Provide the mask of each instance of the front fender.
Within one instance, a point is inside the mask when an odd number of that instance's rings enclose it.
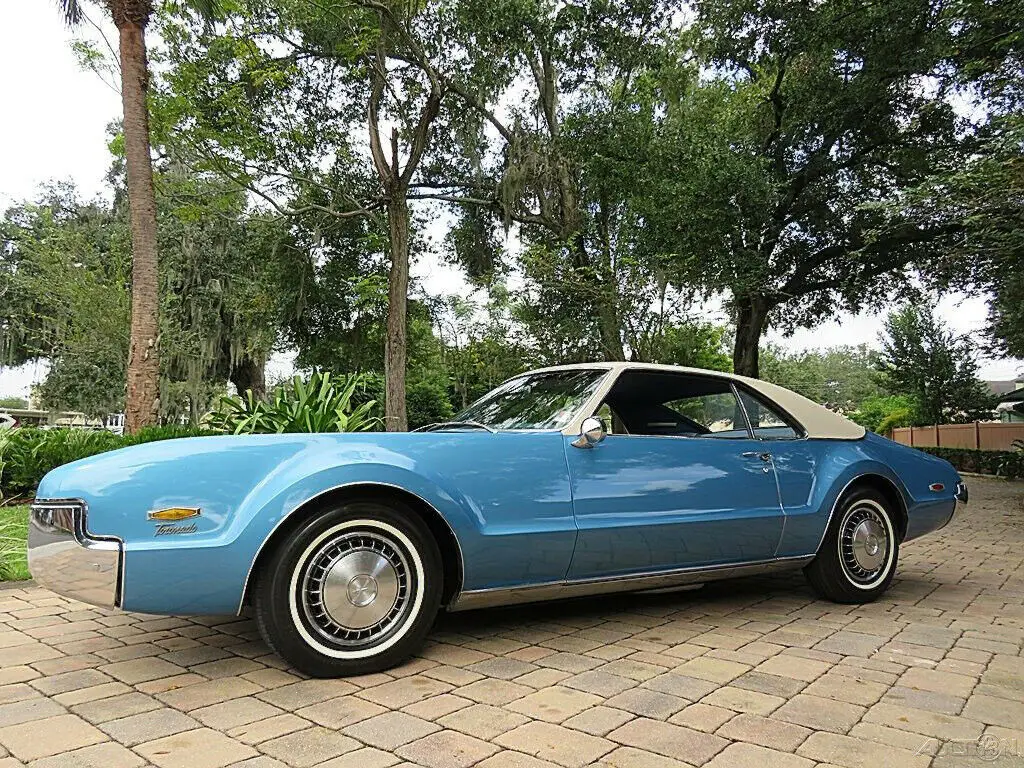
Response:
[[[559,433],[482,433],[384,434],[353,435],[287,435],[175,440],[113,452],[55,470],[41,485],[40,496],[83,498],[89,505],[89,526],[92,533],[115,536],[124,542],[124,583],[122,605],[127,610],[172,614],[237,612],[255,556],[277,526],[311,499],[340,487],[367,484],[397,487],[415,495],[435,509],[450,526],[463,553],[465,589],[502,585],[513,574],[525,581],[563,578],[576,540],[567,472]],[[146,511],[176,506],[201,507],[202,515],[189,521],[183,535],[157,535],[157,526],[146,518]],[[492,537],[502,537],[507,546],[496,545]]]

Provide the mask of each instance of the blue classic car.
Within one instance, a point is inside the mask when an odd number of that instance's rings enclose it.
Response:
[[[884,592],[894,576],[900,544],[945,526],[968,490],[949,463],[889,441],[788,390],[761,381],[710,371],[628,363],[597,363],[541,369],[514,377],[466,409],[456,420],[411,433],[290,434],[182,439],[127,448],[63,466],[44,477],[31,513],[29,560],[35,580],[56,592],[97,605],[158,614],[235,614],[250,606],[267,643],[298,669],[315,676],[358,674],[389,667],[418,650],[441,607],[451,611],[600,593],[664,589],[729,577],[801,568],[818,594],[843,603],[866,603]]]

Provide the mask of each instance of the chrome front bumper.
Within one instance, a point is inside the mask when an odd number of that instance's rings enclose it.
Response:
[[[73,499],[55,499],[51,500],[37,500],[31,507],[28,537],[28,558],[29,570],[37,583],[59,594],[101,607],[119,607],[121,599],[122,569],[123,552],[121,541],[114,537],[102,537],[89,535],[87,527],[87,506],[84,501]]]

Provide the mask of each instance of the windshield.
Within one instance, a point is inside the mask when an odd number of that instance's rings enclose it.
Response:
[[[513,430],[518,429],[535,430],[562,429],[590,396],[607,372],[602,370],[563,370],[524,375],[508,381],[469,406],[454,418],[458,421],[480,423],[495,429]]]

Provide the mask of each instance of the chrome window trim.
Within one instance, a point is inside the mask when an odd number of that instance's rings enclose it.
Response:
[[[755,575],[797,568],[813,560],[814,554],[753,561],[689,567],[608,577],[600,577],[464,591],[448,605],[448,610],[453,612],[475,609],[620,592],[634,592],[669,588],[706,581]]]
[[[454,540],[458,551],[459,569],[459,594],[463,592],[462,588],[465,583],[465,560],[460,540],[454,529],[447,519],[436,507],[421,496],[404,487],[391,483],[371,481],[355,481],[330,487],[320,491],[292,507],[288,512],[284,514],[263,539],[251,559],[242,588],[236,615],[241,615],[245,604],[245,600],[256,562],[267,543],[274,535],[284,522],[290,518],[295,512],[325,495],[334,491],[363,486],[370,488],[374,487],[389,488],[401,491],[414,497],[434,511],[446,525]]]
[[[759,439],[754,431],[750,417],[735,381],[729,381],[730,388],[736,400],[743,415],[749,439]]]
[[[620,373],[611,368],[598,365],[592,367],[582,368],[578,370],[590,370],[603,373],[602,377],[589,398],[583,402],[575,414],[559,432],[566,436],[578,437],[581,431],[583,420],[594,414]]]
[[[747,418],[748,427],[753,438],[765,442],[793,442],[810,439],[807,430],[801,422],[767,395],[741,382],[733,380],[732,384],[737,393],[737,398]],[[778,412],[783,418],[789,422],[789,427],[795,425],[794,430],[797,434],[793,437],[764,437],[758,436],[754,429],[745,405],[739,395],[745,391],[756,400],[762,401]]]
[[[49,498],[34,500],[30,506],[29,521],[29,541],[27,546],[30,570],[33,550],[38,558],[39,543],[33,544],[33,528],[42,533],[49,533],[42,528],[45,524],[39,518],[37,513],[53,510],[71,510],[73,530],[62,526],[58,529],[70,535],[78,546],[85,550],[116,553],[117,563],[115,571],[115,581],[111,604],[101,603],[105,607],[118,608],[122,607],[125,576],[125,557],[123,540],[117,536],[91,534],[88,528],[88,504],[83,498]],[[98,604],[71,593],[70,597],[94,604]],[[32,576],[45,587],[45,581],[37,578],[33,571]]]

